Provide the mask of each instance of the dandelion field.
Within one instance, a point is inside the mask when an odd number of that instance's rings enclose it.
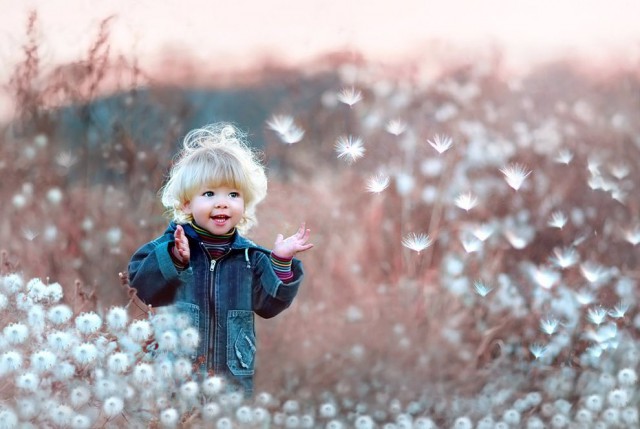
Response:
[[[6,87],[16,103],[15,118],[3,125],[0,163],[2,270],[0,281],[0,427],[47,427],[388,428],[638,428],[640,340],[638,297],[640,229],[637,162],[640,152],[640,75],[634,70],[595,71],[564,61],[541,66],[521,76],[508,75],[495,63],[482,58],[463,64],[441,64],[436,72],[394,71],[336,56],[312,72],[272,69],[235,84],[251,90],[280,81],[289,89],[263,112],[252,110],[252,126],[229,116],[210,120],[234,120],[260,143],[269,169],[269,195],[257,210],[259,223],[249,237],[269,247],[278,233],[292,231],[303,219],[311,229],[315,248],[301,256],[308,276],[293,306],[275,319],[258,322],[257,393],[253,399],[224,393],[224,381],[213,375],[203,381],[194,377],[188,356],[196,340],[187,322],[161,311],[134,319],[130,294],[119,278],[135,248],[162,232],[166,224],[156,195],[186,126],[188,109],[174,106],[162,87],[135,65],[109,58],[107,31],[102,28],[85,60],[59,68],[46,68],[33,37],[25,46],[25,56]],[[115,115],[104,116],[96,103],[105,93],[120,95]],[[73,142],[61,124],[68,113],[81,125]],[[142,85],[151,91],[151,105],[138,96]],[[161,122],[149,120],[158,110]],[[154,130],[151,135],[130,130]]]

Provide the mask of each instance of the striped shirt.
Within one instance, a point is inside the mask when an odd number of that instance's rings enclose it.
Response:
[[[213,234],[193,223],[189,224],[193,227],[202,241],[202,243],[209,255],[213,260],[217,260],[228,253],[236,233],[235,227],[228,234],[218,235]],[[270,259],[275,272],[279,279],[285,283],[289,282],[293,279],[292,264],[292,259],[285,259],[271,253]],[[175,257],[172,250],[170,254],[175,266],[181,270],[186,268],[186,265],[181,264]]]

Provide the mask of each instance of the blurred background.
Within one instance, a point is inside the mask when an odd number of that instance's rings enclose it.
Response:
[[[156,195],[182,137],[190,129],[220,120],[235,122],[264,153],[271,189],[258,211],[259,224],[249,235],[268,248],[278,233],[292,233],[303,219],[311,229],[315,248],[302,256],[309,277],[294,306],[274,320],[259,322],[258,388],[311,401],[321,391],[340,396],[345,410],[364,402],[385,408],[393,397],[450,423],[463,412],[478,420],[491,409],[496,415],[533,390],[549,401],[563,399],[577,405],[598,386],[585,381],[637,364],[640,319],[637,311],[640,234],[637,161],[640,148],[640,26],[640,3],[633,1],[385,1],[229,2],[201,1],[0,1],[1,57],[0,237],[3,270],[62,284],[67,298],[81,294],[84,300],[75,310],[123,305],[128,299],[118,279],[136,248],[163,232],[167,222]],[[362,158],[337,146],[350,137],[364,146]],[[429,236],[430,246],[421,248],[420,236]],[[597,308],[604,309],[603,320],[592,317]],[[498,391],[502,402],[488,402]]]

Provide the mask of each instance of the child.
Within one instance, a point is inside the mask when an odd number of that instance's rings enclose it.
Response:
[[[303,223],[295,234],[285,239],[278,233],[272,252],[257,245],[241,235],[255,223],[255,207],[266,195],[267,181],[264,169],[254,153],[244,142],[241,133],[230,124],[220,123],[191,131],[184,139],[183,148],[171,170],[168,180],[161,190],[161,201],[173,218],[164,234],[137,250],[129,262],[129,281],[144,302],[153,306],[173,305],[178,311],[187,313],[201,336],[197,357],[200,372],[224,376],[231,384],[241,388],[247,396],[252,394],[256,347],[254,313],[264,318],[276,316],[291,304],[303,279],[302,264],[293,256],[314,246],[309,241],[310,232]]]

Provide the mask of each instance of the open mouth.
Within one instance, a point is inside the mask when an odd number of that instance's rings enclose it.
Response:
[[[215,223],[220,224],[224,224],[230,217],[231,216],[223,215],[217,215],[212,217]]]

